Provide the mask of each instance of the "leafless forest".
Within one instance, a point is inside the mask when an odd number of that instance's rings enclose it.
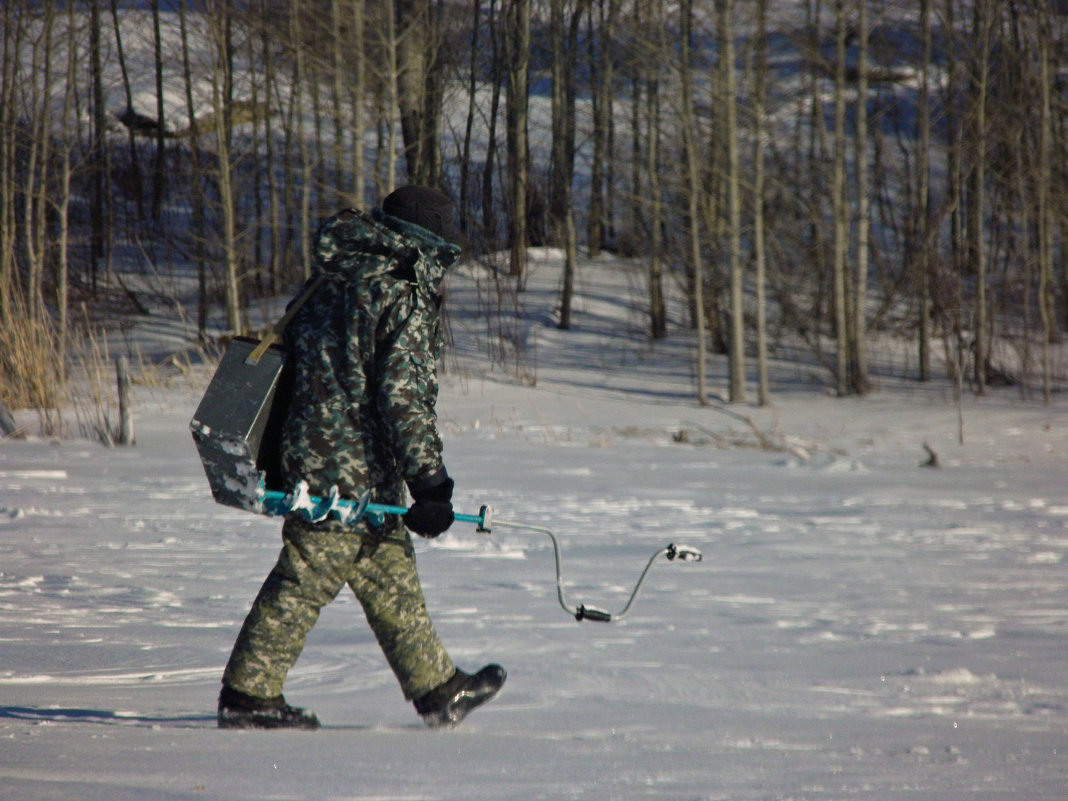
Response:
[[[908,378],[947,381],[963,393],[1011,383],[1026,397],[1050,402],[1066,383],[1060,340],[1068,324],[1068,275],[1063,264],[1068,221],[1068,5],[1062,0],[473,0],[169,0],[56,2],[6,0],[0,17],[0,407],[48,409],[61,401],[74,365],[90,359],[95,330],[163,300],[178,308],[169,275],[188,277],[181,308],[206,342],[219,309],[229,332],[242,332],[258,299],[291,294],[308,269],[310,237],[320,217],[347,206],[368,207],[397,184],[438,184],[457,199],[468,253],[491,264],[521,295],[529,246],[553,246],[565,253],[558,326],[573,325],[571,302],[579,261],[609,251],[633,258],[647,277],[647,338],[670,335],[665,296],[684,292],[695,343],[696,399],[706,402],[705,360],[724,354],[730,366],[729,401],[769,402],[768,359],[803,352],[840,396],[867,394],[873,385],[868,343],[890,337],[908,351]]]

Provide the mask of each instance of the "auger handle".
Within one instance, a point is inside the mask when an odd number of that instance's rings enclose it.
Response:
[[[608,612],[595,607],[588,607],[581,603],[574,612],[575,619],[580,622],[584,620],[588,620],[598,622],[612,622],[612,615]]]

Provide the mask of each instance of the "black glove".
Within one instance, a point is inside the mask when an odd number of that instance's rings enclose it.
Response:
[[[435,538],[448,529],[454,521],[453,508],[451,502],[454,484],[450,477],[446,480],[428,489],[413,493],[414,502],[403,516],[403,520],[407,528],[419,535],[428,538]]]

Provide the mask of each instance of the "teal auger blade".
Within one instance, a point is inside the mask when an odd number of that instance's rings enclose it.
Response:
[[[366,515],[382,516],[388,514],[403,515],[409,510],[405,507],[370,502],[370,491],[365,491],[357,501],[341,498],[334,487],[327,498],[310,495],[306,482],[301,482],[292,493],[262,489],[260,501],[265,514],[276,516],[283,516],[297,511],[315,523],[331,517],[349,526],[361,521]],[[484,505],[478,515],[454,514],[455,521],[477,524],[480,531],[489,532],[490,508]]]

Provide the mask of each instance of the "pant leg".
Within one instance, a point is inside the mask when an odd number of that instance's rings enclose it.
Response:
[[[299,657],[307,635],[318,619],[321,608],[333,600],[350,577],[360,548],[362,529],[337,525],[314,525],[298,518],[289,518],[282,527],[283,547],[276,564],[260,589],[235,644],[223,677],[224,682],[235,689],[255,697],[270,698],[280,695],[286,676]]]
[[[427,610],[416,567],[415,557],[407,533],[402,530],[397,534],[377,544],[357,562],[349,584],[362,606],[368,622],[400,685],[406,700],[417,698],[451,678],[455,668],[438,635]]]

